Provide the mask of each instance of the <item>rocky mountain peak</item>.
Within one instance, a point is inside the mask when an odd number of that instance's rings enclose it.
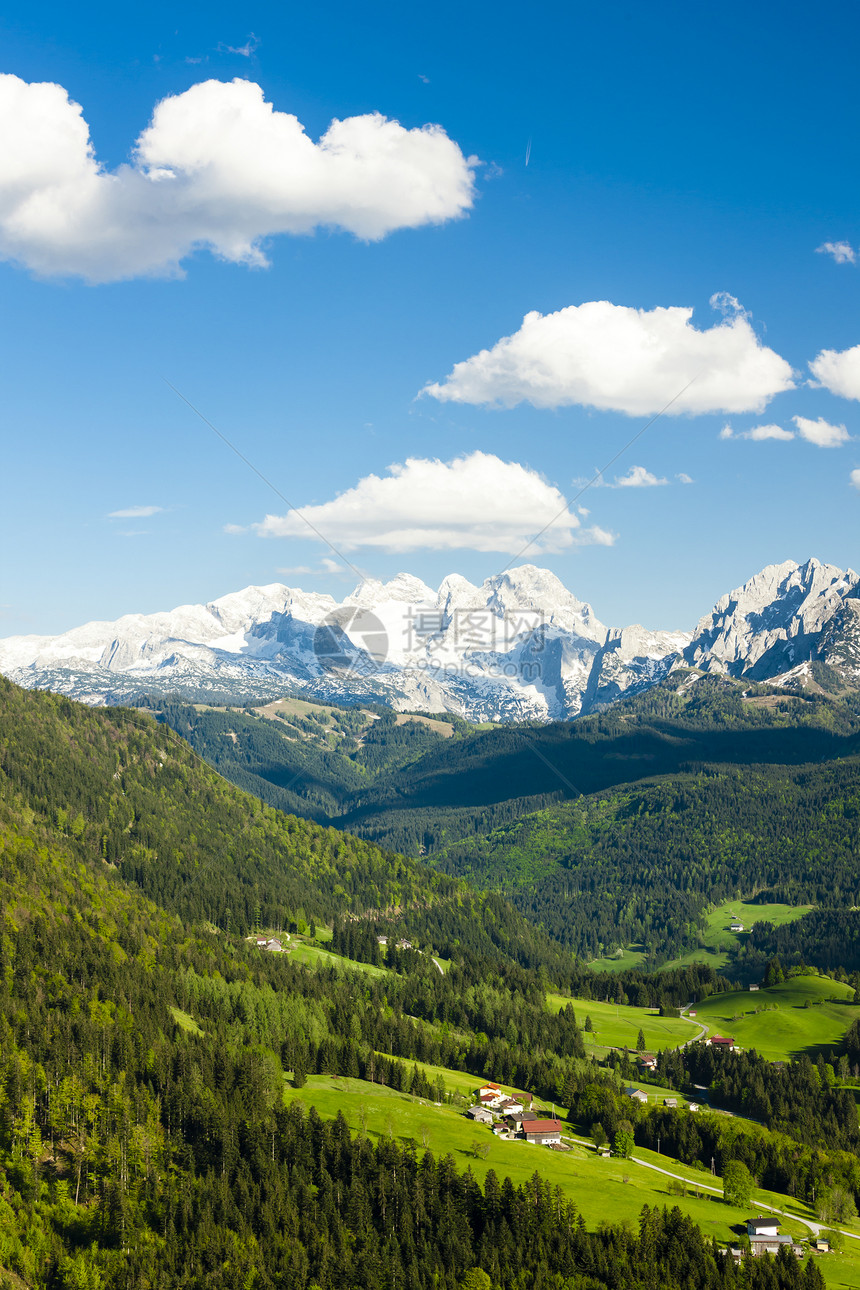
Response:
[[[388,582],[367,578],[340,604],[330,596],[273,584],[249,587],[211,602],[148,615],[128,614],[114,622],[92,622],[55,637],[17,637],[0,641],[0,671],[22,684],[49,688],[94,702],[121,702],[142,691],[218,697],[222,701],[244,701],[295,692],[344,703],[380,699],[399,709],[454,712],[474,720],[564,719],[595,710],[660,682],[678,664],[760,680],[779,679],[813,661],[824,663],[847,686],[860,687],[860,576],[812,558],[773,564],[718,600],[693,633],[650,631],[638,625],[606,629],[588,603],[578,600],[552,572],[527,563],[489,578],[478,588],[458,573],[447,576],[436,592],[415,576],[403,572]],[[326,620],[337,624],[341,645],[323,658],[317,645]]]

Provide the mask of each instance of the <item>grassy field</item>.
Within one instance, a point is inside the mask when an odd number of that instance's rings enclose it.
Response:
[[[384,1087],[357,1080],[314,1075],[300,1091],[287,1084],[284,1098],[315,1106],[322,1116],[334,1117],[340,1109],[353,1131],[366,1132],[372,1140],[389,1135],[402,1142],[414,1142],[419,1150],[426,1144],[438,1156],[450,1152],[460,1169],[470,1168],[480,1181],[493,1168],[499,1177],[510,1176],[515,1183],[523,1183],[537,1171],[558,1185],[574,1200],[590,1228],[608,1217],[617,1222],[627,1220],[637,1226],[642,1205],[679,1204],[709,1235],[725,1241],[732,1238],[732,1226],[741,1223],[747,1215],[717,1199],[675,1198],[668,1191],[669,1180],[629,1161],[599,1158],[589,1148],[577,1147],[564,1154],[518,1142],[496,1140],[489,1131],[468,1121],[461,1112],[446,1106],[438,1107]],[[485,1159],[475,1152],[478,1144],[490,1147]]]
[[[718,970],[729,964],[731,953],[747,938],[749,926],[761,921],[766,921],[778,926],[795,920],[808,913],[812,906],[795,906],[783,904],[759,904],[743,901],[731,901],[716,908],[707,915],[707,926],[702,934],[700,947],[663,965],[663,970],[686,966],[695,963],[706,963]],[[730,923],[738,918],[745,928],[744,932],[734,933],[729,930]]]
[[[169,1010],[175,1021],[183,1030],[196,1035],[203,1035],[203,1031],[197,1023],[189,1014],[174,1006],[170,1006]]]
[[[292,960],[314,967],[325,966],[333,966],[341,970],[358,971],[375,976],[383,976],[389,973],[389,969],[346,959],[315,944],[294,938],[289,941]]]
[[[640,946],[632,945],[625,948],[620,956],[602,957],[590,962],[588,966],[597,972],[621,972],[641,966],[646,956]]]
[[[662,1018],[652,1010],[629,1006],[601,1003],[593,1000],[577,999],[555,994],[547,994],[549,1008],[555,1013],[568,1004],[572,1004],[579,1024],[583,1028],[587,1016],[591,1018],[593,1030],[583,1035],[587,1048],[625,1047],[635,1051],[640,1027],[644,1033],[646,1049],[655,1051],[664,1048],[675,1048],[695,1038],[697,1031],[691,1023],[677,1018]]]
[[[712,997],[697,1006],[697,1020],[709,1027],[710,1032],[731,1036],[743,1048],[753,1048],[771,1060],[787,1059],[805,1051],[813,1053],[822,1046],[834,1047],[839,1044],[851,1023],[860,1016],[860,1008],[850,1002],[855,992],[849,987],[824,977],[798,977],[776,986],[753,993],[742,991]]]
[[[606,1220],[637,1226],[642,1205],[678,1205],[707,1235],[722,1241],[732,1241],[760,1200],[798,1218],[780,1221],[782,1229],[797,1237],[808,1233],[800,1218],[815,1218],[810,1209],[793,1198],[758,1190],[748,1212],[726,1205],[719,1194],[707,1194],[704,1187],[722,1188],[721,1179],[645,1149],[636,1148],[635,1155],[645,1163],[599,1158],[589,1146],[574,1145],[568,1153],[559,1153],[520,1142],[498,1140],[450,1105],[438,1106],[379,1085],[358,1080],[311,1075],[301,1090],[285,1082],[284,1101],[314,1105],[322,1117],[335,1117],[340,1110],[353,1132],[365,1133],[372,1141],[387,1137],[432,1150],[437,1157],[450,1152],[460,1170],[468,1167],[480,1182],[492,1168],[500,1179],[508,1176],[518,1185],[537,1173],[559,1186],[576,1203],[589,1229]],[[860,1241],[848,1254],[823,1256],[820,1265],[829,1286],[860,1290]],[[680,1175],[691,1188],[685,1197],[669,1191],[674,1181],[650,1168],[647,1163]],[[441,1074],[450,1088],[458,1078],[475,1083],[474,1078],[443,1070]],[[860,1233],[857,1222],[849,1226]]]
[[[849,1254],[841,1254],[831,1253],[820,1258],[817,1262],[828,1287],[832,1287],[836,1290],[858,1290],[860,1286],[860,1256],[853,1252]],[[860,1242],[851,1244],[860,1246]]]

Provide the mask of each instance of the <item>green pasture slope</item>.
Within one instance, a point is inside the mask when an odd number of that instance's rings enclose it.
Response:
[[[763,921],[778,926],[798,920],[812,909],[812,905],[762,904],[741,900],[735,900],[721,904],[706,914],[706,927],[700,934],[700,943],[696,948],[661,965],[661,971],[703,962],[720,972],[730,965],[733,955],[743,944],[752,925]],[[620,954],[601,957],[590,962],[592,970],[620,972],[641,966],[646,957],[640,945],[629,945]],[[744,931],[738,933],[730,931],[730,924],[738,918],[744,927]]]
[[[626,1047],[636,1051],[639,1030],[643,1030],[646,1050],[678,1047],[694,1039],[698,1032],[696,1027],[682,1018],[665,1018],[649,1008],[603,1003],[593,1000],[573,998],[553,993],[547,995],[547,1004],[551,1011],[557,1012],[567,1005],[572,1005],[579,1025],[584,1028],[586,1017],[591,1017],[592,1032],[583,1031],[583,1038],[587,1047]]]
[[[770,1060],[786,1060],[806,1052],[814,1056],[817,1048],[838,1046],[852,1022],[860,1017],[860,1007],[852,1003],[854,992],[852,988],[828,977],[795,977],[781,984],[755,992],[739,991],[711,997],[697,1006],[695,1020],[707,1026],[710,1033],[731,1036],[741,1048],[755,1050]]]
[[[353,1133],[365,1133],[372,1140],[389,1137],[422,1151],[429,1148],[437,1158],[449,1152],[460,1169],[468,1168],[481,1183],[492,1168],[499,1179],[509,1176],[516,1185],[527,1181],[535,1172],[559,1187],[577,1205],[589,1229],[603,1221],[628,1222],[637,1227],[642,1206],[679,1206],[709,1236],[723,1242],[732,1241],[759,1201],[777,1207],[792,1217],[780,1220],[781,1229],[798,1238],[810,1234],[803,1220],[816,1219],[810,1208],[793,1198],[758,1189],[748,1212],[725,1204],[721,1197],[721,1179],[645,1149],[636,1148],[637,1161],[598,1157],[591,1146],[575,1143],[566,1154],[520,1142],[497,1140],[488,1129],[467,1119],[460,1108],[432,1103],[381,1085],[351,1078],[311,1075],[300,1090],[285,1081],[284,1102],[300,1101],[307,1107],[313,1105],[323,1118],[333,1118],[341,1111]],[[822,1257],[820,1265],[829,1285],[860,1290],[860,1240],[846,1239],[847,1253]],[[659,1172],[660,1168],[681,1176],[689,1187],[686,1196],[669,1191],[673,1180]],[[478,1081],[459,1072],[440,1071],[450,1089],[467,1079],[476,1087]],[[843,1226],[860,1234],[860,1225],[856,1222]],[[570,1138],[580,1137],[571,1125]]]
[[[812,909],[812,905],[763,904],[737,900],[727,902],[710,911],[706,916],[706,927],[700,936],[700,943],[697,948],[671,960],[661,966],[665,970],[703,962],[719,971],[728,966],[734,953],[744,945],[750,926],[759,922],[768,922],[776,926],[792,922],[802,917]],[[742,923],[745,930],[737,933],[730,930],[730,923],[736,918]]]
[[[600,957],[589,962],[588,966],[596,972],[621,972],[641,967],[647,956],[640,945],[631,945],[623,948],[621,952],[608,956]]]
[[[459,1109],[436,1105],[386,1087],[359,1080],[313,1075],[299,1091],[287,1083],[284,1099],[315,1106],[319,1114],[327,1119],[342,1111],[352,1131],[365,1132],[373,1139],[389,1136],[422,1150],[425,1144],[438,1157],[450,1152],[460,1170],[469,1167],[481,1182],[491,1168],[500,1179],[508,1175],[517,1184],[527,1181],[536,1171],[556,1184],[575,1201],[590,1229],[609,1217],[614,1223],[628,1220],[636,1226],[642,1206],[677,1203],[668,1190],[669,1179],[628,1161],[598,1158],[590,1148],[574,1146],[569,1153],[560,1153],[522,1143],[497,1140],[486,1127],[473,1124]],[[731,1228],[748,1215],[719,1201],[689,1197],[677,1200],[707,1234],[725,1242],[732,1238]],[[480,1152],[488,1147],[486,1158]]]
[[[387,975],[389,969],[345,958],[314,943],[292,937],[289,943],[289,949],[292,960],[310,967],[333,967],[345,971],[354,971],[377,977]]]

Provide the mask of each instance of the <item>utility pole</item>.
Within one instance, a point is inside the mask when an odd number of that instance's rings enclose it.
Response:
[[[659,1135],[658,1134],[657,1145],[657,1153],[660,1154],[660,1149],[661,1139]]]
[[[711,1171],[712,1175],[715,1175],[715,1161],[713,1156],[712,1155],[711,1162]]]

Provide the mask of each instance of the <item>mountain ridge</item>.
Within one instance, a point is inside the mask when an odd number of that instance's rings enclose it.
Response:
[[[721,598],[691,631],[653,631],[638,625],[608,627],[551,572],[528,564],[487,579],[479,588],[457,573],[446,576],[436,591],[406,572],[385,583],[367,578],[343,600],[274,583],[230,593],[204,605],[185,605],[148,615],[128,614],[113,622],[94,621],[53,637],[21,636],[0,640],[0,673],[29,688],[48,688],[94,704],[125,703],[144,693],[215,697],[230,702],[258,701],[290,692],[341,703],[379,701],[401,711],[450,712],[472,721],[565,720],[592,712],[658,684],[677,666],[802,686],[807,682],[799,665],[813,660],[827,664],[847,689],[860,685],[860,575],[812,558],[770,565]]]

